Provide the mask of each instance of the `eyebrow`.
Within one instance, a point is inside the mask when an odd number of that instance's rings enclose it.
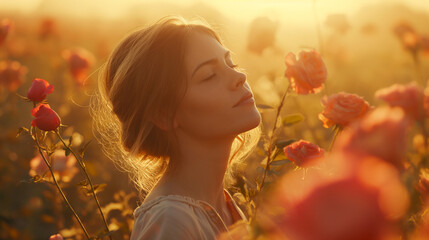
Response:
[[[197,71],[197,70],[205,65],[209,64],[213,64],[217,62],[218,61],[217,58],[214,58],[203,62],[196,67],[191,76],[192,78],[194,75]],[[229,50],[225,52],[224,57],[225,58],[230,55],[230,51]]]

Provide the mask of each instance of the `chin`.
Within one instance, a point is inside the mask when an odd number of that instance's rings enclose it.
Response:
[[[240,133],[248,131],[255,128],[259,126],[261,122],[261,116],[258,110],[255,108],[254,112],[253,112],[244,118],[242,118],[246,120],[244,124],[243,123],[243,128],[240,132]]]

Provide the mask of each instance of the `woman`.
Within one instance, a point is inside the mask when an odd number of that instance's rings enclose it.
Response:
[[[131,34],[118,44],[103,69],[99,84],[100,91],[92,105],[95,127],[99,133],[99,139],[103,144],[105,153],[128,172],[138,187],[144,201],[134,212],[135,221],[130,239],[214,239],[235,222],[246,219],[225,188],[230,184],[232,170],[256,144],[260,134],[259,127],[261,116],[256,108],[251,90],[246,80],[246,75],[238,70],[231,57],[231,52],[223,46],[221,39],[209,25],[201,20],[189,22],[180,17],[168,16],[149,26]]]

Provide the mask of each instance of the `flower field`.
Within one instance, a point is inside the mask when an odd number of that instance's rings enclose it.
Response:
[[[91,117],[91,99],[97,87],[98,69],[104,64],[115,45],[129,32],[150,23],[167,14],[179,14],[188,19],[198,15],[204,18],[219,31],[234,60],[246,74],[262,118],[262,134],[257,147],[237,171],[235,184],[228,188],[250,222],[239,222],[231,227],[232,239],[351,240],[429,239],[429,28],[429,6],[425,9],[404,1],[364,4],[352,12],[329,12],[323,0],[316,0],[304,5],[304,15],[292,14],[297,5],[280,0],[270,16],[262,10],[256,15],[234,17],[217,6],[202,2],[185,5],[152,3],[130,4],[119,17],[102,17],[107,8],[80,15],[75,10],[81,7],[66,0],[63,6],[56,1],[41,1],[31,12],[0,8],[0,187],[0,239],[129,239],[133,224],[133,211],[142,201],[127,175],[102,152]],[[237,1],[236,6],[250,8],[251,2]],[[229,239],[227,235],[221,235],[218,239]]]

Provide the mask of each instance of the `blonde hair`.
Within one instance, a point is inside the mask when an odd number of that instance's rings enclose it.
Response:
[[[208,34],[216,39],[223,46],[221,39],[209,24],[201,19],[187,22],[183,17],[167,16],[153,24],[132,33],[123,39],[112,52],[107,62],[102,67],[99,75],[98,88],[91,98],[91,115],[93,119],[93,128],[94,134],[102,146],[103,152],[124,171],[128,172],[140,193],[142,198],[149,192],[165,171],[169,163],[170,157],[176,154],[175,146],[177,139],[169,133],[158,128],[152,121],[164,118],[172,121],[179,104],[186,91],[186,76],[183,62],[187,37],[191,33],[196,31]],[[249,131],[239,134],[233,142],[230,158],[230,162],[225,176],[224,185],[232,184],[234,166],[239,166],[257,143],[260,135],[260,126]]]

